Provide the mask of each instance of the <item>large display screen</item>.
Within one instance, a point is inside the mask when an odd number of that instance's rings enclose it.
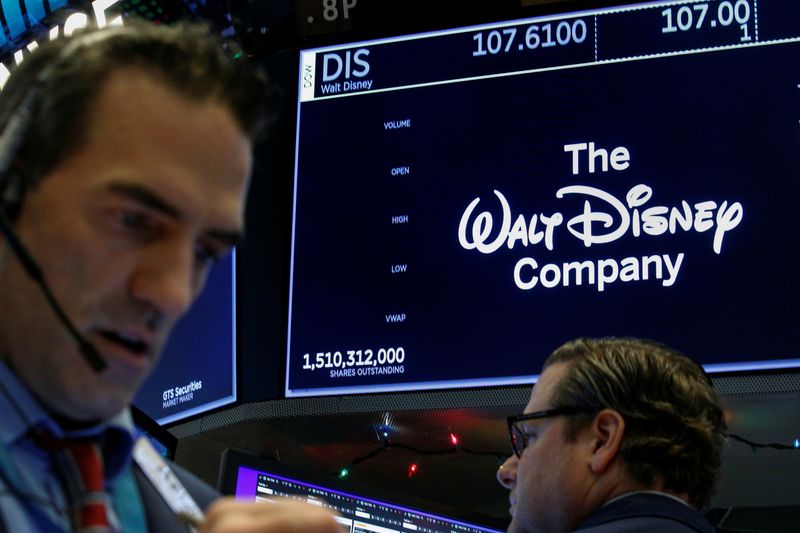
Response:
[[[791,259],[798,229],[800,108],[800,3],[785,0],[661,1],[300,51],[296,162],[286,396],[526,383],[533,381],[546,355],[566,340],[582,336],[636,336],[656,339],[688,353],[713,372],[800,366],[800,354],[793,337],[800,319],[797,261]]]
[[[167,424],[235,402],[237,398],[236,361],[235,252],[213,267],[203,291],[188,313],[177,323],[168,341],[157,367],[138,391],[134,404],[160,424]]]

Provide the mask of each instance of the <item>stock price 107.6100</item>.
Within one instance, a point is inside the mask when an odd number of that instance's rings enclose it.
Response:
[[[476,32],[472,37],[475,45],[472,55],[476,57],[490,55],[495,55],[517,51],[518,52],[582,43],[587,39],[588,33],[587,23],[583,19],[555,21],[541,24],[533,24],[525,28],[511,27],[507,28]]]

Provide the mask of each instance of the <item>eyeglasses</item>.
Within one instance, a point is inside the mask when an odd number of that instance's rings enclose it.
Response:
[[[510,441],[515,455],[520,458],[524,449],[529,445],[528,436],[518,425],[519,422],[531,420],[576,414],[584,411],[575,407],[560,407],[552,409],[513,416],[508,416],[507,421]]]

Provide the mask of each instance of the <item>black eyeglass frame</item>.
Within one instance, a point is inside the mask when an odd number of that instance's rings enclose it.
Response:
[[[578,414],[586,411],[576,407],[559,407],[557,408],[511,416],[507,416],[507,422],[509,437],[512,449],[517,458],[521,458],[522,453],[528,445],[528,440],[524,432],[519,429],[516,424],[520,422],[531,420]],[[521,447],[518,449],[515,438],[515,430],[522,438]]]

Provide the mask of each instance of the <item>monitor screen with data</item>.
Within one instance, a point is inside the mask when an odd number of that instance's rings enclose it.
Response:
[[[343,531],[351,533],[389,533],[393,532],[428,533],[493,533],[501,530],[465,521],[452,515],[431,512],[422,508],[405,505],[396,499],[372,496],[364,488],[360,490],[333,486],[331,482],[321,483],[287,465],[229,450],[224,453],[221,468],[220,490],[223,494],[232,495],[244,501],[269,503],[277,498],[295,499],[331,509],[338,514],[337,520],[342,526]]]
[[[799,230],[800,101],[800,3],[786,0],[716,0],[641,3],[302,50],[299,64],[286,395],[295,396],[513,384],[533,382],[546,356],[565,340],[583,336],[632,336],[652,338],[688,353],[713,372],[792,368],[800,365],[800,354],[793,338],[800,321],[798,267],[792,251]]]

